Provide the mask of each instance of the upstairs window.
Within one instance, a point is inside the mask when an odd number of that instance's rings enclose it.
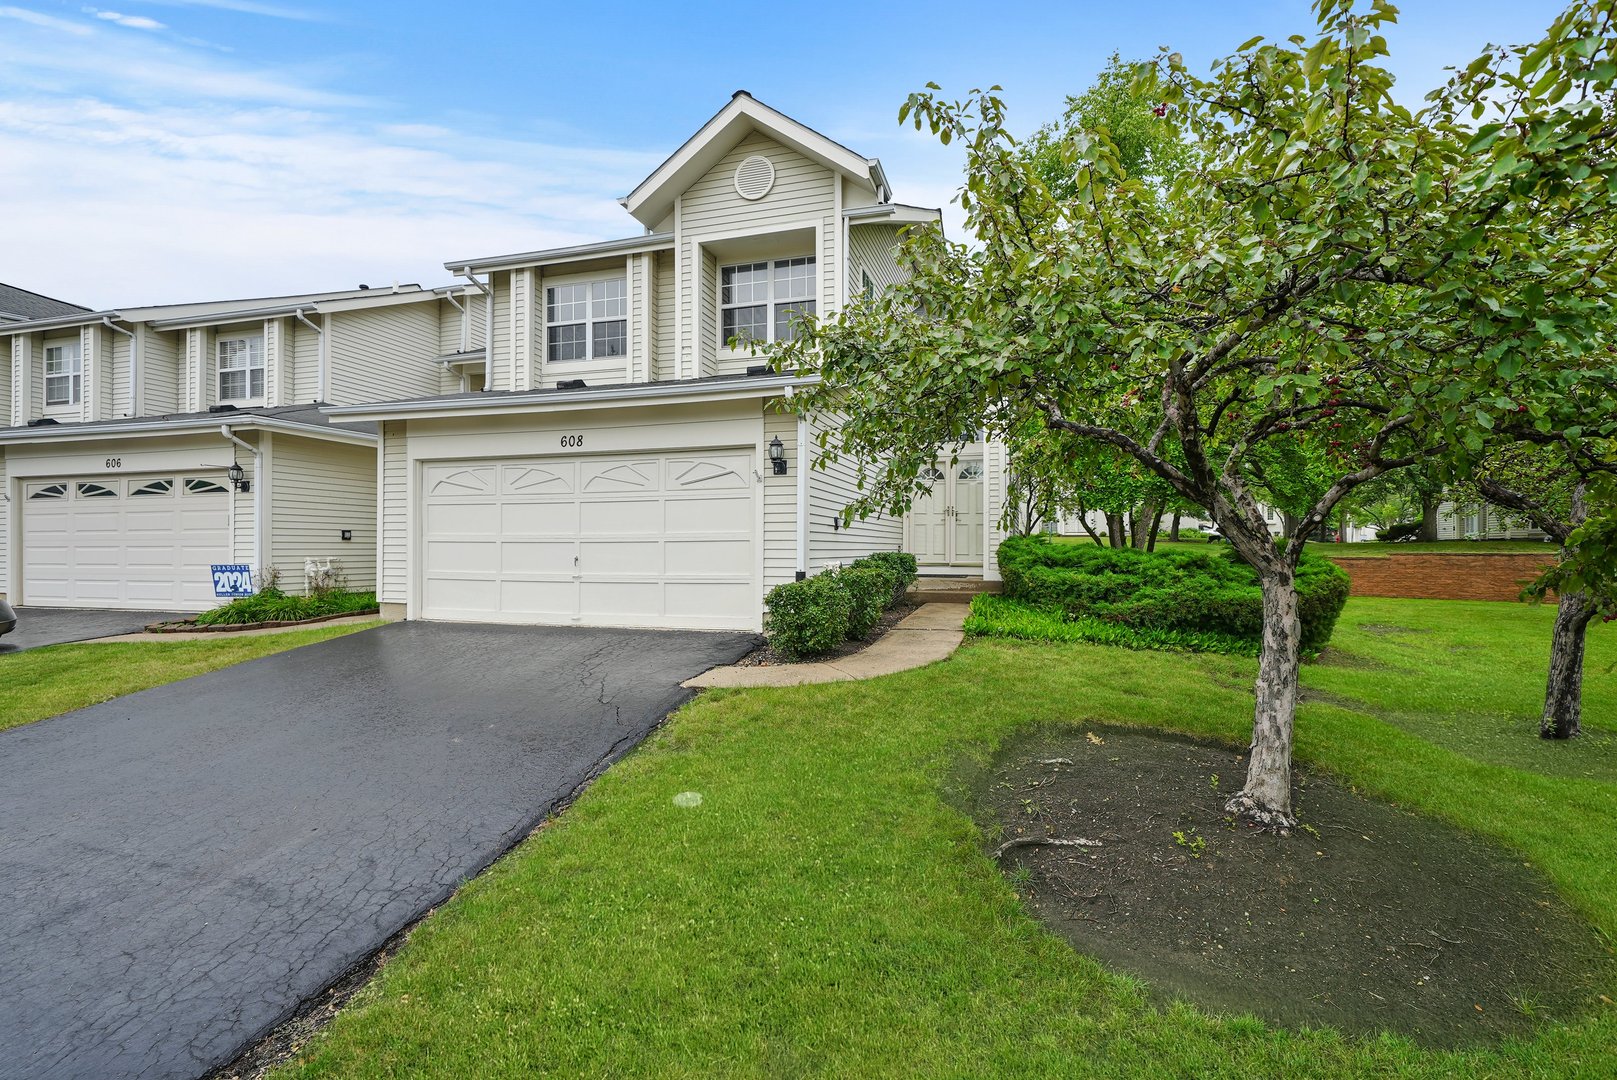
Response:
[[[796,336],[796,322],[817,314],[815,257],[803,257],[732,265],[721,268],[720,297],[722,343],[727,347],[732,340],[764,342],[793,340]]]
[[[222,402],[260,400],[264,397],[265,369],[263,337],[255,335],[220,337],[216,343],[218,363],[218,399]]]
[[[595,280],[546,287],[546,322],[547,360],[551,362],[622,357],[627,355],[627,294],[625,277]]]
[[[78,405],[82,398],[82,360],[79,341],[47,345],[45,349],[45,404],[50,407]]]

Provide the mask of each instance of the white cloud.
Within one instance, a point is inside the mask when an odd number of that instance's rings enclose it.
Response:
[[[296,21],[324,22],[329,20],[327,15],[309,10],[255,2],[251,0],[146,0],[147,3],[179,7],[196,7]]]
[[[87,8],[86,12],[94,15],[99,19],[130,28],[151,31],[161,30],[166,28],[165,24],[145,16],[129,15],[118,12]]]
[[[35,11],[11,6],[0,6],[0,18],[7,18],[23,22],[38,27],[71,34],[77,36],[87,36],[93,33],[92,27]]]

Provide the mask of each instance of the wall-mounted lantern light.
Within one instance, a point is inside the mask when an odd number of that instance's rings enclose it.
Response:
[[[227,478],[236,492],[249,492],[252,484],[245,478],[245,471],[239,464],[233,463],[227,470]]]
[[[778,435],[771,440],[768,447],[769,457],[773,467],[773,474],[778,475],[787,475],[786,451],[784,445]]]

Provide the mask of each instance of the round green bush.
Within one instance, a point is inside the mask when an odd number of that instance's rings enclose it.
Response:
[[[846,635],[849,640],[862,640],[874,630],[886,609],[891,603],[895,588],[893,575],[886,567],[862,559],[836,572],[835,581],[848,593],[850,604]]]
[[[778,586],[771,590],[765,599],[768,615],[766,634],[771,647],[786,657],[799,658],[820,655],[833,651],[847,639],[852,603],[848,590],[830,573],[823,574]]]
[[[893,592],[887,606],[891,606],[902,601],[911,585],[915,583],[918,577],[917,561],[913,554],[905,552],[876,552],[859,561],[882,566],[888,570],[893,580]]]

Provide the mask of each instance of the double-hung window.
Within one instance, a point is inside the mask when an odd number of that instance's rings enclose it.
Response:
[[[218,365],[218,398],[222,402],[258,400],[264,398],[265,366],[263,338],[257,335],[220,337],[216,342]]]
[[[720,305],[723,343],[727,346],[731,340],[767,342],[794,340],[797,320],[817,314],[815,257],[808,256],[795,258],[730,265],[721,268]]]
[[[48,407],[77,405],[82,401],[82,358],[78,341],[49,344],[45,347],[45,403]]]
[[[626,279],[620,277],[546,286],[546,324],[547,360],[551,362],[622,357],[627,355],[627,302]]]

